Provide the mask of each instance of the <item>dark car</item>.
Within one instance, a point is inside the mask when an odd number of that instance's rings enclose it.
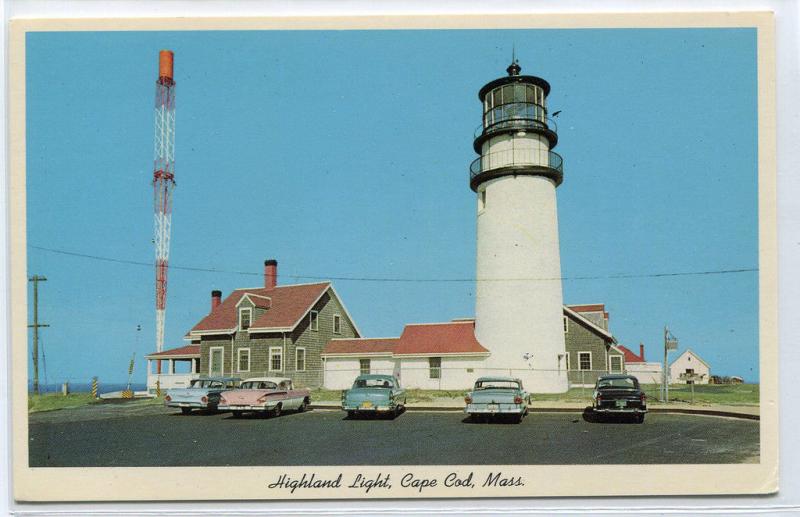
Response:
[[[592,409],[595,414],[625,414],[633,416],[638,423],[643,423],[647,411],[645,394],[641,389],[637,378],[631,375],[617,374],[615,375],[602,375],[598,379],[592,394]]]

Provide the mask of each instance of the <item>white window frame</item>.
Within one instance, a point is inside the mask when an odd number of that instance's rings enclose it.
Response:
[[[214,346],[209,348],[209,375],[212,376],[216,373],[212,371],[213,361],[213,356],[214,352],[218,350],[221,351],[221,358],[220,365],[221,367],[220,376],[224,376],[224,350],[225,350],[223,346]]]
[[[309,329],[312,331],[319,331],[319,311],[313,310],[309,312]]]
[[[359,375],[367,375],[371,373],[371,359],[369,358],[360,358],[359,361]],[[368,372],[364,373],[363,362],[366,361],[367,367],[367,371]]]
[[[340,314],[334,314],[333,317],[333,334],[340,335],[342,334],[342,318]],[[338,327],[339,327],[337,332],[337,321],[338,323]]]
[[[281,346],[269,347],[268,368],[269,371],[278,372],[282,372],[284,364],[283,363],[283,349]],[[277,354],[280,358],[280,369],[273,369],[273,360],[274,352],[277,352]]]
[[[300,372],[305,372],[306,368],[307,356],[305,347],[297,347],[295,350],[295,371]],[[303,358],[303,367],[301,370],[298,366],[298,357],[301,351],[302,352]]]
[[[250,347],[240,348],[237,351],[237,372],[249,372],[251,367],[251,356]],[[241,368],[241,359],[243,350],[247,352],[248,362],[248,368],[245,370]]]
[[[620,355],[609,355],[609,373],[622,373],[623,371],[623,357]],[[613,367],[613,360],[618,358],[619,362],[619,369],[615,370]]]
[[[568,333],[569,325],[568,318],[565,314],[563,317],[563,326],[564,334],[566,334]]]
[[[593,366],[592,362],[592,352],[590,351],[579,351],[578,353],[577,351],[578,365],[578,370],[581,371],[591,371]],[[581,355],[583,354],[588,354],[589,358],[589,366],[588,370],[583,368],[582,369]]]
[[[441,380],[442,376],[442,357],[429,357],[428,361],[429,379],[434,379]],[[434,359],[438,359],[439,366],[433,366],[432,363]],[[435,370],[437,376],[433,376]]]
[[[239,307],[239,319],[238,326],[239,330],[244,331],[252,327],[253,321],[253,312],[252,308],[248,307]],[[247,328],[242,328],[242,315],[246,310],[249,315],[249,323]]]

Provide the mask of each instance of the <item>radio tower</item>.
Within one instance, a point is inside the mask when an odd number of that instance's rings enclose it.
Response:
[[[156,351],[161,352],[163,348],[166,301],[169,249],[171,229],[172,193],[175,186],[174,175],[175,102],[175,83],[173,79],[173,51],[161,50],[159,56],[159,76],[156,83],[155,108],[154,169],[153,179],[154,201],[154,229],[156,292]]]

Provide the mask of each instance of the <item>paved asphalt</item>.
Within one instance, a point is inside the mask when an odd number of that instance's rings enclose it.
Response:
[[[393,420],[371,419],[348,420],[341,411],[316,410],[300,414],[286,413],[278,418],[234,418],[228,413],[215,414],[195,413],[185,416],[160,406],[152,405],[126,408],[95,406],[86,408],[37,413],[30,416],[30,466],[180,466],[481,464],[627,464],[759,462],[759,421],[679,414],[648,414],[644,425],[617,420],[596,423],[581,413],[531,413],[521,423],[469,423],[461,412],[407,412]]]

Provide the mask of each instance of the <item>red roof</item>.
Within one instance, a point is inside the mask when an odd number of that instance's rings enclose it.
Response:
[[[569,308],[576,312],[605,312],[605,308],[604,304],[587,304],[585,305],[568,305]]]
[[[145,357],[152,358],[158,357],[179,356],[184,356],[193,355],[200,356],[200,345],[187,345],[180,347],[176,348],[167,350],[163,350],[162,352],[153,352]]]
[[[400,338],[358,338],[356,339],[335,339],[328,342],[323,350],[323,354],[357,354],[380,353],[389,353],[393,352]]]
[[[416,324],[406,325],[400,338],[346,339],[335,339],[328,342],[324,349],[323,354],[351,354],[385,352],[390,352],[394,355],[432,355],[478,353],[489,353],[477,340],[474,334],[474,320],[461,321],[442,323]]]
[[[624,359],[625,363],[633,363],[644,362],[644,359],[627,348],[622,345],[616,345],[618,349],[622,351],[624,355]]]
[[[242,297],[248,293],[267,297],[271,299],[270,307],[251,324],[251,329],[291,328],[310,310],[312,306],[330,286],[330,281],[321,283],[279,286],[272,288],[240,289],[235,290],[216,307],[210,314],[204,317],[191,331],[215,331],[230,330],[238,326],[238,317],[236,306]],[[251,300],[260,300],[254,296]]]
[[[421,324],[410,324],[405,327],[394,353],[398,355],[433,354],[484,353],[489,353],[475,338],[473,321],[460,321],[456,322]]]
[[[271,298],[263,296],[256,295],[253,293],[248,292],[247,297],[254,306],[258,308],[267,309],[271,308]]]

